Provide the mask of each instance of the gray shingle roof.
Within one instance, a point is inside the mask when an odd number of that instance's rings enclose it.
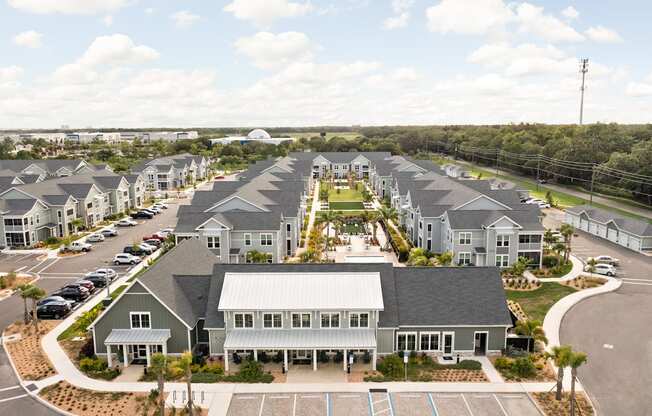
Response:
[[[620,215],[614,212],[598,208],[588,205],[581,205],[569,208],[566,211],[579,215],[585,211],[589,218],[603,224],[612,221],[622,230],[643,237],[652,237],[652,224],[645,221]]]
[[[0,200],[0,212],[6,215],[22,215],[30,211],[38,201],[36,199],[26,198],[21,199],[10,199]]]
[[[490,210],[448,210],[447,215],[452,229],[481,229],[488,226],[502,217],[505,216],[509,218],[520,225],[525,229],[529,231],[543,231],[544,227],[539,220],[539,210],[531,209],[525,209],[521,210],[502,210],[498,211]]]

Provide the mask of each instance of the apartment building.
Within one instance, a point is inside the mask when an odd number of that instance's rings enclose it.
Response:
[[[348,178],[350,174],[355,178],[361,179],[369,177],[372,164],[376,161],[391,157],[391,154],[387,152],[321,152],[317,153],[307,152],[293,152],[289,154],[290,158],[303,161],[311,161],[311,176],[316,179],[320,178],[332,177],[338,179]]]
[[[132,168],[132,173],[143,175],[146,183],[146,188],[151,191],[165,191],[172,190],[192,184],[196,181],[205,179],[208,175],[209,165],[210,161],[206,157],[187,154],[178,155],[146,160]]]

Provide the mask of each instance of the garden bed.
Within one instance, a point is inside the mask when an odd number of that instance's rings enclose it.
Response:
[[[505,290],[507,299],[519,303],[525,313],[532,319],[542,321],[552,305],[562,298],[577,291],[576,289],[553,282],[545,282],[536,290],[527,291]]]
[[[143,393],[122,393],[96,392],[75,387],[63,381],[51,386],[46,387],[38,393],[40,396],[61,410],[82,416],[130,416],[138,414],[143,414],[143,404],[147,399],[147,395]]]
[[[532,393],[532,397],[536,401],[540,408],[546,416],[570,416],[570,393],[563,393],[562,400],[558,402],[555,398],[555,392],[540,392],[536,393]],[[576,410],[576,415],[589,416],[594,414],[593,409],[583,392],[576,392],[576,401],[577,405]]]
[[[517,357],[494,357],[490,358],[491,362],[504,379],[509,382],[550,382],[556,380],[555,373],[543,353],[532,353]]]
[[[570,280],[565,281],[559,283],[579,290],[586,289],[601,286],[607,282],[607,279],[599,277],[589,276],[591,277],[583,276],[578,276],[577,278]]]
[[[62,321],[49,320],[51,321],[39,321],[39,328],[40,336],[37,337],[34,329],[33,324],[14,323],[5,329],[5,336],[20,334],[20,338],[15,341],[10,341],[6,342],[6,348],[11,357],[18,372],[23,380],[40,380],[57,374],[42,350],[40,344],[41,338]]]
[[[407,380],[414,382],[489,382],[479,362],[472,360],[463,360],[459,363],[453,364],[441,364],[431,357],[424,354],[420,355],[412,354],[409,359],[407,375]],[[405,375],[402,358],[395,354],[383,358],[377,365],[378,371],[374,372],[365,372],[364,382],[374,382],[405,381]]]

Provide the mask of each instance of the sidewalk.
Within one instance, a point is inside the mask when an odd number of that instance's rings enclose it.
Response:
[[[569,273],[559,278],[539,278],[538,280],[541,282],[558,282],[556,283],[572,280],[580,276],[584,271],[584,263],[575,256],[571,254],[569,258],[572,263],[573,267]]]
[[[306,251],[308,245],[308,241],[310,234],[315,222],[318,209],[319,205],[319,196],[320,182],[316,181],[314,186],[311,210],[309,214],[309,221],[306,230],[305,238],[303,247],[299,247],[296,251],[294,258],[299,259],[302,253]]]

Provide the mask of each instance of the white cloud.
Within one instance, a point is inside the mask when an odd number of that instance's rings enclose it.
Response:
[[[130,0],[6,0],[11,7],[24,11],[40,14],[60,13],[63,14],[95,14],[103,12],[115,11],[126,6]]]
[[[239,38],[234,45],[238,53],[245,55],[252,60],[255,66],[264,69],[273,69],[288,65],[293,62],[311,59],[313,46],[311,41],[305,34],[298,32],[286,32],[278,34],[274,34],[269,32],[259,32],[250,37]]]
[[[544,14],[544,9],[527,3],[521,3],[516,8],[517,19],[520,24],[520,30],[526,32],[536,35],[550,42],[578,42],[584,40],[584,36],[579,33],[566,23],[556,17],[548,14]]]
[[[5,84],[16,82],[23,74],[23,68],[18,66],[12,66],[8,67],[0,67],[0,85]]]
[[[123,34],[115,34],[108,36],[101,36],[96,38],[78,61],[77,63],[84,66],[94,67],[100,65],[111,65],[134,64],[142,63],[158,59],[160,54],[155,50],[147,46],[141,45],[136,45],[131,38]]]
[[[38,48],[42,46],[42,39],[43,35],[40,33],[33,30],[22,32],[13,37],[13,41],[15,45],[31,48]]]
[[[393,71],[390,76],[393,80],[401,82],[409,82],[418,80],[420,76],[414,68],[410,67],[402,67]]]
[[[147,8],[144,10],[145,14],[151,15],[151,14],[155,13],[155,9],[150,7],[151,8]]]
[[[603,26],[594,26],[596,27],[591,27],[584,32],[588,38],[596,42],[603,43],[618,43],[623,41],[622,37],[615,31],[611,29],[607,28]]]
[[[428,21],[428,27],[430,31],[444,34],[451,33],[474,35],[481,35],[501,28],[514,17],[513,12],[504,4],[502,0],[442,0],[440,3],[427,9],[426,14]]]
[[[276,20],[280,18],[287,18],[301,16],[306,14],[313,9],[310,2],[303,3],[291,2],[287,0],[234,0],[224,7],[224,11],[232,13],[237,18],[243,20],[249,20],[261,27],[268,26]]]
[[[106,15],[102,20],[103,24],[107,27],[111,27],[113,24],[113,16],[110,15]]]
[[[196,23],[200,18],[200,16],[184,10],[174,13],[169,17],[174,21],[176,26],[180,28],[184,28],[189,27]]]
[[[576,70],[576,60],[568,58],[564,52],[550,45],[542,47],[532,44],[524,44],[514,47],[507,43],[486,44],[472,52],[466,60],[471,63],[480,64],[492,69],[503,68],[507,76],[517,76],[537,74],[557,72],[571,72]]]
[[[634,97],[645,97],[652,96],[652,83],[630,82],[627,86],[625,93],[629,96]]]
[[[187,97],[188,94],[200,94],[204,91],[210,90],[215,90],[217,77],[214,71],[204,70],[195,70],[191,71],[175,70],[150,69],[144,71],[129,79],[126,86],[118,91],[122,96],[139,99],[164,98],[172,98]],[[178,87],[183,85],[184,89]]]
[[[573,6],[569,6],[563,10],[562,11],[562,15],[567,18],[570,19],[576,19],[579,17],[579,13]]]
[[[384,29],[390,30],[405,27],[409,20],[410,16],[409,9],[413,6],[414,0],[392,0],[392,9],[394,13],[394,16],[389,17],[384,20],[383,25]]]

